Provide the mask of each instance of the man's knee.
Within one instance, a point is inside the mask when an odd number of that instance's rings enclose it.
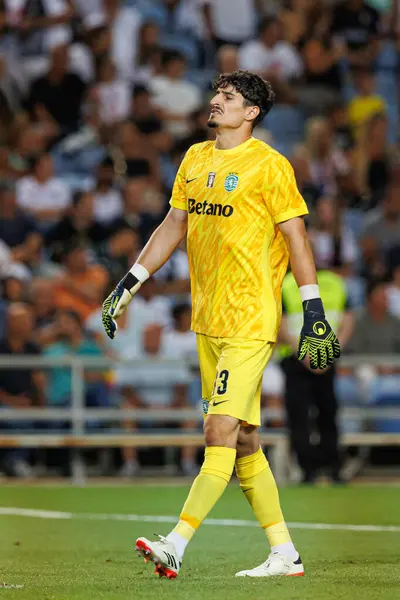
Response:
[[[238,435],[236,448],[237,450],[237,458],[243,458],[250,455],[255,454],[258,450],[260,446],[258,431],[258,428],[255,426],[246,426],[248,427],[241,426]]]
[[[238,419],[225,415],[208,415],[205,420],[204,425],[205,442],[207,447],[212,446],[221,446],[225,447],[236,448],[237,439],[240,426],[240,423]]]

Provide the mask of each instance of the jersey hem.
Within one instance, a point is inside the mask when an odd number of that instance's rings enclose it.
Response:
[[[280,223],[291,219],[297,217],[304,216],[308,214],[308,210],[303,208],[298,208],[300,209],[291,209],[280,214],[274,217],[275,224],[276,223]]]

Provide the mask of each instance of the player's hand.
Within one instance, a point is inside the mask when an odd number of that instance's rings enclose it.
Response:
[[[102,323],[109,338],[114,340],[117,330],[117,320],[125,311],[135,293],[139,290],[141,283],[132,273],[128,273],[126,277],[119,282],[116,287],[103,303],[102,308]]]
[[[334,361],[340,357],[340,344],[335,334],[326,319],[321,299],[317,298],[303,302],[304,314],[304,321],[300,336],[297,354],[298,360],[303,360],[308,354],[310,363],[310,368],[314,370],[319,369],[324,369],[335,362]]]

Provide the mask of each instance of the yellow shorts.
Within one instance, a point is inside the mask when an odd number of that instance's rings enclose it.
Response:
[[[197,334],[196,339],[201,375],[203,411],[204,417],[208,414],[216,414],[232,416],[250,425],[260,425],[260,404],[262,376],[274,349],[274,343],[265,341],[237,338],[219,338],[207,336],[203,334]]]

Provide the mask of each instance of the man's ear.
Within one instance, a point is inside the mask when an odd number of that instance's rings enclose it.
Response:
[[[246,115],[245,119],[248,121],[254,121],[260,113],[260,108],[257,106],[251,106],[253,107],[248,107],[248,109],[246,111]]]

